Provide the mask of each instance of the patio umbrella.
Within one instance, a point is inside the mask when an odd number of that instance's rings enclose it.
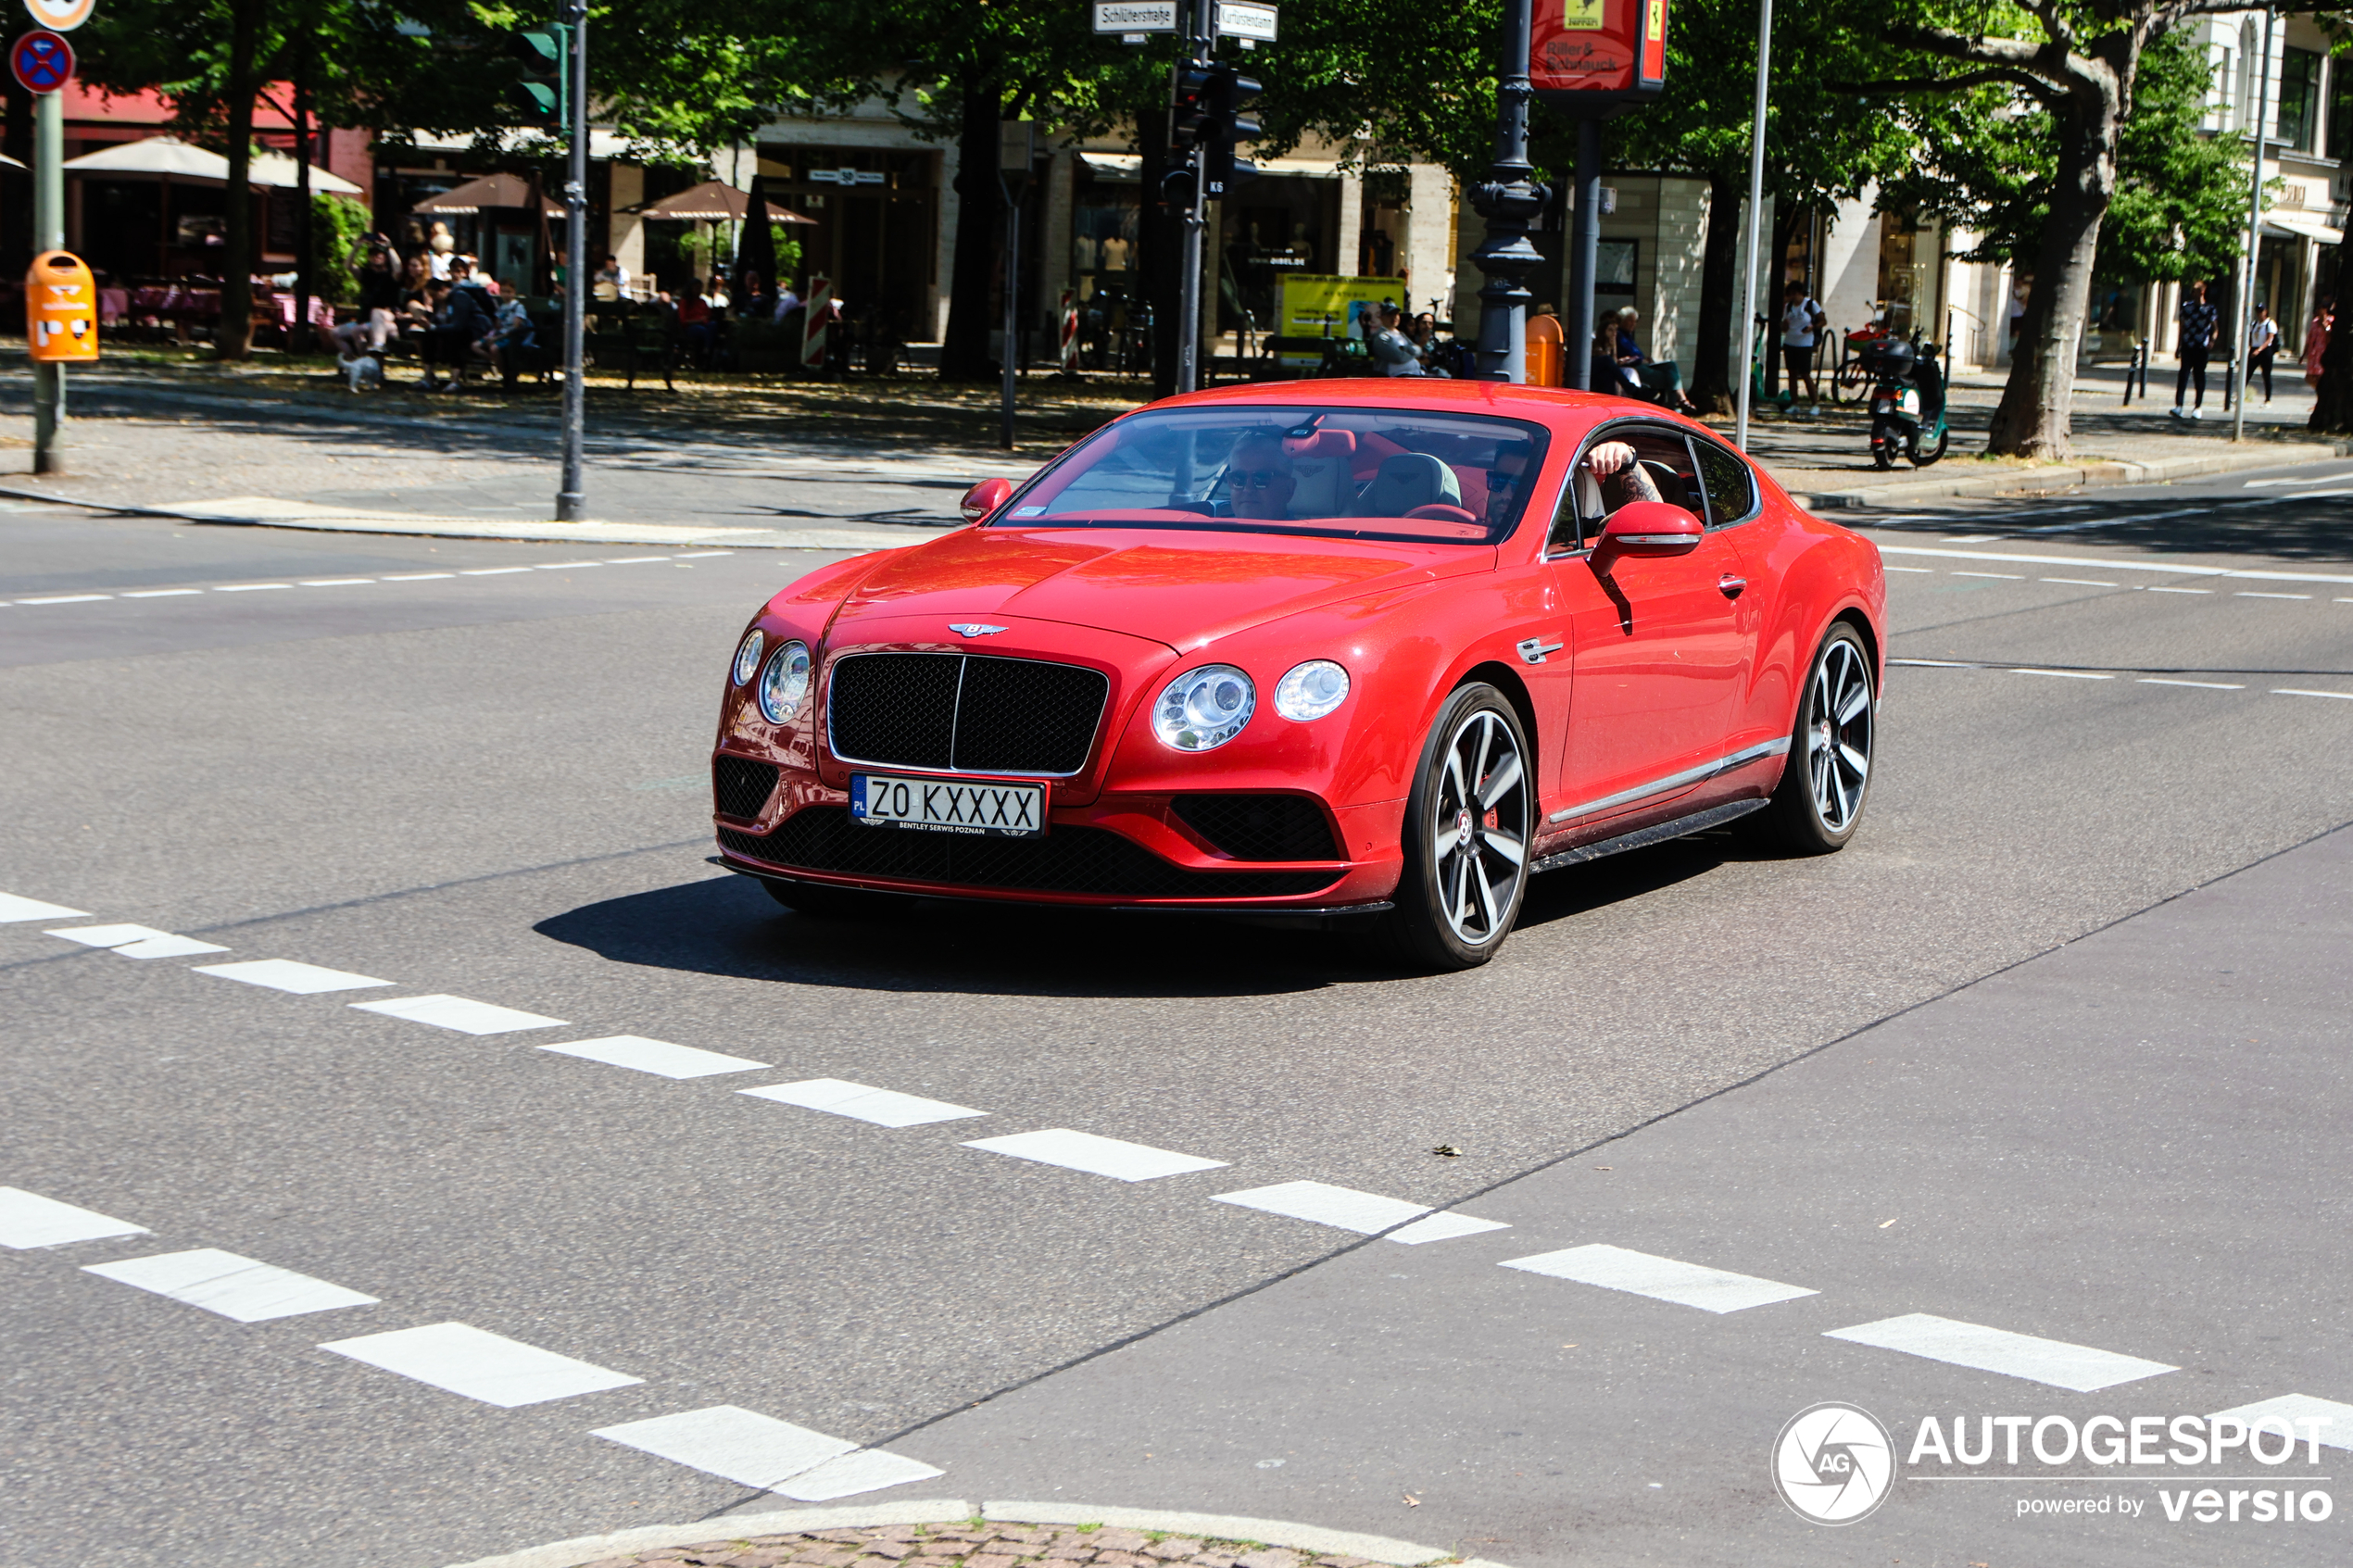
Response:
[[[472,216],[487,209],[530,209],[534,205],[530,183],[521,176],[500,173],[469,181],[411,207],[412,213],[437,216]],[[541,194],[537,204],[541,216],[549,218],[563,217],[564,207]]]
[[[639,208],[645,218],[672,220],[743,220],[749,208],[749,193],[713,179]],[[771,222],[813,224],[815,220],[764,199],[763,204]]]
[[[151,176],[160,179],[226,185],[229,163],[224,156],[170,137],[161,136],[115,144],[65,162],[62,167],[68,172],[93,175]],[[258,150],[249,161],[248,181],[253,186],[296,188],[300,173],[296,159],[283,153]],[[314,165],[310,173],[313,191],[357,196],[362,188]]]

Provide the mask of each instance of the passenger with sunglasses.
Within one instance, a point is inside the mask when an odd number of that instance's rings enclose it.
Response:
[[[1294,466],[1280,439],[1271,434],[1256,433],[1241,436],[1229,454],[1225,478],[1229,491],[1233,517],[1271,521],[1287,519],[1297,483]]]

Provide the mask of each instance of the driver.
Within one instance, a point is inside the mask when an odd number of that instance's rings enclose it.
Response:
[[[1228,458],[1225,477],[1229,488],[1233,515],[1237,518],[1275,521],[1287,519],[1297,485],[1294,465],[1279,438],[1270,433],[1260,433],[1244,435],[1236,442]]]
[[[1658,501],[1663,498],[1650,474],[1641,465],[1634,448],[1625,442],[1606,442],[1593,447],[1585,458],[1586,466],[1600,485],[1605,516],[1635,501]]]
[[[1487,469],[1486,523],[1499,527],[1508,522],[1521,495],[1521,486],[1532,477],[1532,444],[1525,441],[1512,441],[1500,444]]]

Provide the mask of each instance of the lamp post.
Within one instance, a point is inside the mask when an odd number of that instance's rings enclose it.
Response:
[[[1742,349],[1735,443],[1744,453],[1747,449],[1753,386],[1755,379],[1744,352],[1755,327],[1757,278],[1763,259],[1759,255],[1771,28],[1771,0],[1760,0],[1756,86],[1752,132],[1752,153],[1746,245],[1747,270],[1743,289],[1743,307],[1738,341]]]
[[[1542,208],[1545,194],[1532,182],[1533,167],[1527,157],[1529,107],[1535,94],[1529,76],[1532,0],[1504,0],[1495,151],[1487,180],[1469,194],[1473,207],[1488,220],[1487,233],[1471,258],[1484,275],[1478,351],[1478,379],[1519,383],[1526,382],[1526,311],[1531,296],[1524,285],[1543,259],[1529,237],[1529,223]],[[1598,147],[1597,130],[1588,124],[1580,130],[1580,176],[1587,137]],[[1579,224],[1586,223],[1590,208],[1580,189]],[[1579,356],[1572,342],[1568,358],[1572,368],[1591,356]]]
[[[588,161],[587,95],[587,8],[583,0],[568,0],[561,14],[573,31],[568,69],[571,83],[568,120],[568,164],[565,189],[566,235],[566,271],[562,310],[564,372],[562,402],[562,477],[555,508],[558,521],[584,521],[585,502],[583,472],[585,438],[585,297],[587,271],[586,226]]]
[[[2269,83],[2274,10],[2267,4],[2264,10],[2261,57],[2257,65],[2258,101],[2255,123],[2255,145],[2250,182],[2246,249],[2242,273],[2244,282],[2238,302],[2238,343],[2226,359],[2226,365],[2234,360],[2244,367],[2238,380],[2232,440],[2243,441],[2246,405],[2252,379],[2251,334],[2259,247],[2264,157],[2271,119]]]

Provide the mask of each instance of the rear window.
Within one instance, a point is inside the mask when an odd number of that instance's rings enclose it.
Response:
[[[1107,427],[1046,470],[998,514],[991,526],[1242,531],[1481,545],[1501,541],[1516,526],[1547,442],[1541,425],[1500,418],[1384,409],[1227,407],[1141,413]]]

